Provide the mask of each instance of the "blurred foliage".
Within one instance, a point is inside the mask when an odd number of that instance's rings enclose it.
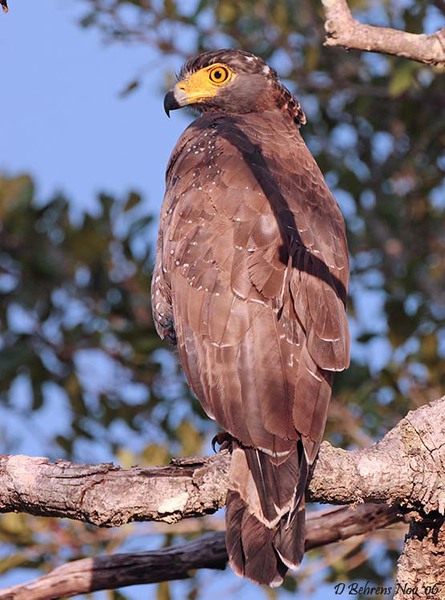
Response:
[[[150,269],[153,261],[151,254],[152,219],[140,205],[141,196],[131,191],[122,202],[102,194],[99,198],[95,215],[85,214],[77,225],[70,218],[68,201],[59,195],[40,207],[33,198],[33,184],[27,176],[0,179],[0,219],[2,224],[0,255],[0,288],[4,300],[0,306],[0,362],[1,370],[0,393],[3,406],[36,417],[46,411],[45,398],[53,396],[61,399],[69,414],[69,423],[61,423],[62,432],[57,434],[57,418],[53,425],[57,435],[49,451],[50,457],[66,457],[91,461],[91,441],[101,440],[101,453],[113,457],[135,432],[140,443],[132,447],[149,460],[152,446],[145,448],[143,443],[175,441],[178,453],[189,447],[191,437],[182,435],[183,427],[193,428],[191,424],[183,423],[168,409],[177,401],[181,402],[187,391],[176,364],[169,370],[170,380],[167,387],[162,387],[162,344],[154,329],[149,304]],[[0,441],[7,443],[9,432],[0,426]],[[163,462],[168,461],[168,452],[164,453]]]
[[[407,411],[442,395],[445,378],[445,110],[444,79],[438,70],[395,57],[323,48],[323,13],[319,2],[285,0],[79,0],[85,10],[81,26],[98,28],[108,41],[145,44],[161,56],[171,55],[176,60],[205,49],[234,46],[260,54],[273,65],[301,102],[309,120],[302,132],[342,207],[347,222],[352,272],[349,310],[354,339],[352,368],[337,376],[327,434],[333,443],[344,447],[368,444],[399,420]],[[1,350],[1,399],[7,410],[23,415],[44,413],[56,389],[69,416],[62,432],[56,432],[47,454],[78,459],[97,448],[97,440],[124,464],[166,462],[170,453],[191,454],[201,449],[202,433],[211,429],[194,400],[190,399],[177,365],[155,336],[148,305],[153,229],[137,193],[121,201],[101,195],[98,212],[75,224],[69,218],[69,203],[59,196],[40,206],[33,199],[32,182],[26,177],[0,181],[0,288],[5,300],[0,304]],[[378,553],[368,541],[318,550],[298,576],[298,589],[309,593],[316,580],[334,581],[363,578],[382,586],[390,579],[401,535],[382,532]],[[357,0],[350,3],[357,17],[366,22],[417,32],[430,32],[445,25],[443,2]],[[37,537],[25,517],[19,517],[17,538],[6,520],[0,527],[0,541],[8,535],[17,549],[0,568],[12,568],[27,540]],[[15,451],[14,439],[8,427],[0,430],[5,450]],[[134,92],[145,82],[136,76],[123,88],[122,96]],[[32,392],[28,404],[16,391],[25,389],[24,380]],[[98,366],[106,357],[106,378],[99,378]],[[159,597],[171,597],[168,584],[159,587]],[[40,559],[30,558],[40,564],[49,555],[42,552]],[[188,597],[200,597],[193,585]],[[288,580],[288,590],[295,589],[295,580]]]
[[[188,397],[189,392],[176,362],[169,357],[154,329],[149,304],[150,271],[152,264],[152,219],[138,194],[132,191],[122,201],[101,194],[94,214],[85,214],[77,221],[70,216],[70,203],[60,195],[43,204],[36,202],[32,179],[24,175],[13,178],[0,177],[0,383],[0,453],[29,453],[29,445],[38,441],[35,451],[55,459],[63,457],[86,462],[114,459],[123,466],[168,464],[171,454],[197,454],[202,448],[202,435],[208,420],[201,422],[202,414],[197,402]],[[118,549],[138,526],[98,532],[96,528],[81,523],[6,513],[0,519],[0,574],[18,567],[49,569],[64,561]],[[114,598],[126,597],[114,591]]]

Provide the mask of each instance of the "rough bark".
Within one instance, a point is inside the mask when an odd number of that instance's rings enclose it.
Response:
[[[159,521],[174,522],[184,518],[213,512],[224,505],[230,456],[223,453],[214,456],[175,460],[169,467],[121,469],[111,464],[93,465],[78,465],[64,461],[50,462],[45,458],[18,456],[0,456],[0,512],[18,511],[43,516],[61,516],[89,522],[101,526],[118,526],[130,521]],[[308,488],[308,500],[334,504],[353,504],[367,502],[385,503],[430,513],[434,511],[445,514],[445,445],[442,438],[445,427],[445,397],[406,415],[381,441],[366,449],[347,452],[323,443]]]
[[[419,520],[419,516],[415,515],[411,522],[409,532],[406,537],[403,552],[398,562],[398,569],[394,600],[405,600],[409,598],[415,598],[419,600],[438,600],[445,597],[445,520],[437,515],[424,516]]]
[[[445,446],[444,442],[445,420],[445,396],[439,400],[411,412],[396,425],[383,439],[366,449],[349,452],[331,448],[326,452],[326,445],[322,446],[310,486],[310,497],[315,500],[333,503],[370,502],[383,502],[421,510],[426,513],[437,511],[441,514],[445,514]],[[323,474],[323,480],[318,476]]]
[[[167,467],[121,469],[110,463],[95,465],[82,465],[61,461],[51,463],[47,458],[20,456],[0,456],[0,512],[19,511],[41,516],[64,517],[89,522],[99,526],[119,526],[131,521],[161,521],[172,523],[181,519],[213,512],[224,505],[230,456],[220,454],[210,457],[179,459]]]
[[[404,57],[418,62],[445,67],[445,29],[439,30],[431,35],[410,33],[385,27],[372,26],[359,23],[352,15],[346,0],[322,0],[326,15],[325,28],[327,35],[325,46],[340,46],[350,49],[356,49],[364,51],[370,51]]]
[[[219,532],[205,535],[189,543],[157,551],[121,554],[84,559],[65,564],[36,580],[0,591],[0,600],[47,600],[105,589],[121,588],[129,585],[153,583],[163,581],[188,578],[193,570],[205,568],[216,569],[224,569],[228,559],[225,544],[225,533]],[[306,541],[306,550],[389,526],[402,518],[396,508],[383,505],[369,504],[353,508],[345,507],[316,512],[308,515]]]

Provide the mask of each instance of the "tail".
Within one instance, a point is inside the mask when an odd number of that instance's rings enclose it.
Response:
[[[284,456],[274,457],[256,449],[243,447],[233,440],[233,449],[226,508],[226,544],[231,566],[237,574],[247,577],[256,582],[274,587],[279,586],[289,568],[298,568],[304,555],[305,531],[305,490],[308,473],[308,466],[301,442],[295,442],[295,446]]]

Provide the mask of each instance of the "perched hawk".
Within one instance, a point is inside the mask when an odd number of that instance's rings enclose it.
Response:
[[[296,568],[303,558],[305,534],[305,489],[309,471],[316,457],[324,430],[334,372],[347,368],[349,361],[349,334],[345,311],[349,269],[344,223],[338,207],[298,130],[306,118],[298,102],[278,80],[276,72],[253,54],[235,50],[216,50],[196,56],[186,63],[173,90],[165,95],[165,111],[191,106],[202,114],[184,131],[171,156],[166,175],[166,191],[161,217],[152,290],[153,313],[159,335],[175,343],[187,378],[207,414],[231,436],[232,456],[226,514],[226,543],[233,570],[261,584],[279,586],[288,568]]]

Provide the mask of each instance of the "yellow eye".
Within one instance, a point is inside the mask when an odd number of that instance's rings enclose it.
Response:
[[[216,84],[220,84],[224,82],[228,79],[229,75],[229,73],[228,69],[222,66],[216,66],[210,70],[209,73],[209,77],[212,82]]]

